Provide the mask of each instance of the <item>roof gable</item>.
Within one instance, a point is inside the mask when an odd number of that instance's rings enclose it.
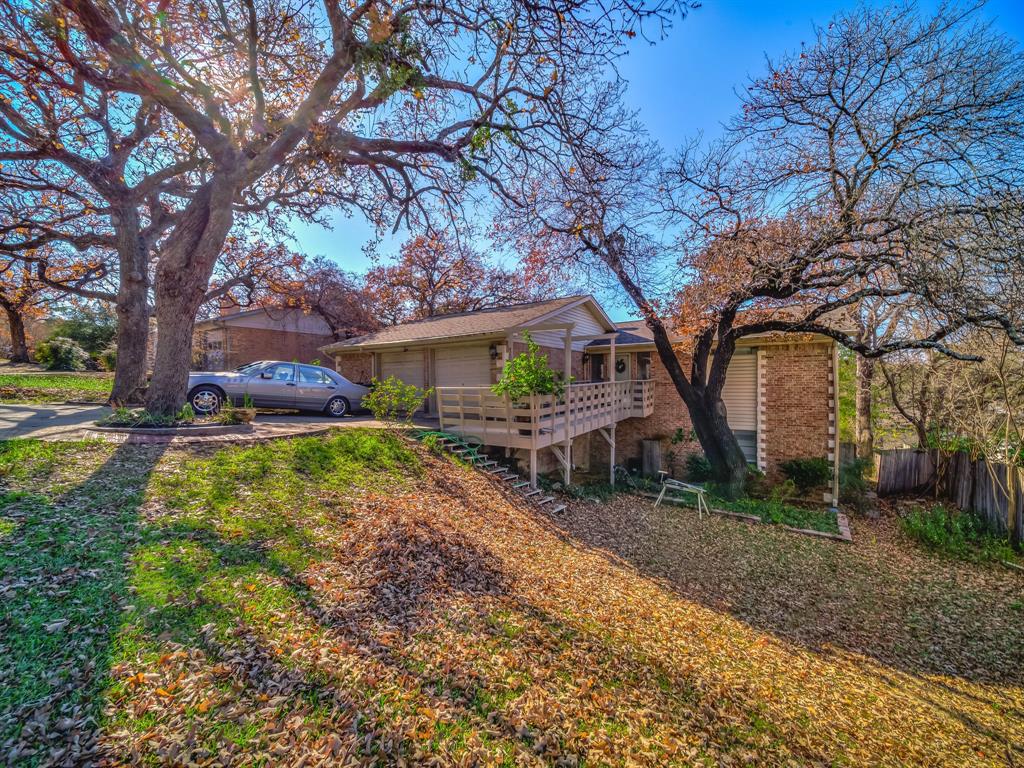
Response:
[[[557,323],[561,315],[579,307],[585,307],[606,330],[614,330],[614,325],[594,299],[590,295],[562,297],[548,300],[438,316],[389,327],[361,336],[341,341],[321,348],[328,353],[369,348],[426,343],[457,338],[506,335],[510,330]]]

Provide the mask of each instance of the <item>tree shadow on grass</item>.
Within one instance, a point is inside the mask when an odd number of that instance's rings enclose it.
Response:
[[[300,574],[278,560],[274,540],[227,541],[215,531],[171,524],[153,539],[159,550],[140,550],[135,574],[143,609],[135,661],[118,670],[128,678],[150,668],[155,679],[112,690],[112,702],[119,710],[146,714],[112,727],[106,746],[114,757],[138,751],[158,759],[186,762],[223,754],[241,762],[265,754],[269,760],[311,758],[393,761],[435,758],[445,762],[470,759],[511,764],[518,753],[551,761],[583,758],[591,748],[628,756],[639,725],[652,710],[681,732],[691,723],[706,732],[697,748],[715,754],[748,749],[773,729],[758,713],[729,704],[720,721],[705,722],[706,713],[716,706],[695,681],[628,651],[597,627],[573,626],[526,600],[494,554],[405,509],[400,498],[392,506],[377,500],[371,520]],[[161,573],[158,584],[138,569]],[[801,753],[802,759],[820,759],[822,755]]]
[[[69,444],[14,441],[6,444],[9,459],[15,457],[0,481],[9,488],[0,495],[0,514],[12,526],[3,541],[0,569],[0,760],[4,765],[77,764],[88,762],[96,750],[101,691],[106,684],[117,628],[130,601],[127,578],[129,561],[139,534],[138,514],[149,475],[163,454],[163,447],[79,446],[78,451],[111,452],[84,479],[62,489],[63,472],[91,458],[82,452],[68,463]]]

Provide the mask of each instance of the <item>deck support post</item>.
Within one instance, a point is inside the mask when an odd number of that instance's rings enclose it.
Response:
[[[610,448],[610,470],[609,483],[613,488],[615,484],[615,475],[614,471],[615,467],[615,458],[616,437],[615,439],[616,426],[614,422],[610,429],[610,436],[609,440]]]
[[[530,488],[537,488],[537,448],[530,448],[530,459],[529,476]]]
[[[615,482],[614,470],[615,464],[615,434],[616,426],[614,422],[608,428],[598,428],[597,432],[606,440],[610,448],[609,481],[610,486],[614,486]]]
[[[568,326],[565,331],[564,338],[564,355],[563,382],[565,386],[563,395],[564,403],[564,439],[563,443],[564,459],[564,484],[567,488],[571,483],[572,453],[571,410],[571,397],[572,391],[570,387],[572,378],[571,368],[572,362],[572,336],[573,326]]]

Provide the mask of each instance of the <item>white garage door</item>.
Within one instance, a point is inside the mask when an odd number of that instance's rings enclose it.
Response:
[[[726,406],[729,425],[733,431],[748,461],[756,462],[757,399],[756,388],[757,367],[756,354],[751,350],[736,350],[728,368],[722,398]]]
[[[491,384],[490,372],[491,364],[488,345],[473,345],[468,346],[438,347],[435,352],[435,365],[436,385],[441,387],[450,386],[461,386],[474,387],[487,386]]]
[[[379,379],[384,380],[390,376],[394,376],[406,384],[412,384],[418,387],[424,387],[424,366],[422,349],[405,352],[385,352],[381,354],[381,367]]]

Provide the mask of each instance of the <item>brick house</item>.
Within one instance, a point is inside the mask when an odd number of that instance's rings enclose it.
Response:
[[[568,480],[571,471],[606,471],[615,464],[638,465],[646,442],[648,457],[654,451],[665,467],[681,473],[685,455],[700,451],[685,408],[657,354],[649,330],[639,322],[613,323],[592,296],[571,296],[551,300],[431,318],[328,344],[320,351],[334,358],[337,370],[354,382],[393,376],[418,386],[435,388],[425,411],[439,420],[441,428],[470,435],[529,464],[531,483],[539,473],[561,468]],[[743,339],[729,367],[723,396],[730,423],[750,463],[773,477],[780,462],[792,458],[825,457],[836,467],[837,345],[829,338],[809,334],[778,334]],[[547,355],[551,368],[571,373],[574,382],[561,403],[539,395],[529,403],[511,404],[491,392],[506,362],[525,348],[523,333],[527,331]]]
[[[193,340],[193,366],[198,369],[211,371],[230,370],[246,363],[261,360],[282,360],[309,363],[324,357],[319,348],[335,340],[327,323],[317,315],[307,314],[298,308],[259,308],[245,311],[222,310],[222,315],[196,322]]]

